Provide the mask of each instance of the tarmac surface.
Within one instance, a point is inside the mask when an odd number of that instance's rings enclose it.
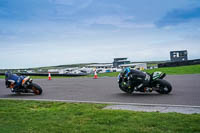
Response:
[[[35,79],[32,81],[38,84],[43,88],[43,94],[38,96],[31,94],[18,94],[12,93],[9,89],[5,87],[4,79],[0,79],[0,98],[26,99],[50,100],[78,102],[106,103],[123,104],[135,104],[140,105],[138,104],[153,105],[174,105],[200,106],[200,77],[199,73],[194,75],[169,75],[165,78],[172,84],[173,89],[171,93],[166,95],[162,95],[155,92],[149,93],[139,93],[127,94],[121,91],[118,86],[117,82],[117,78],[113,77],[104,77],[96,79],[90,78],[67,78],[59,79],[59,78],[48,81],[48,79]]]
[[[104,109],[122,110],[138,111],[149,112],[157,112],[164,113],[173,112],[185,114],[191,114],[198,113],[199,115],[200,111],[200,107],[183,106],[170,106],[154,105],[111,105],[107,106]]]

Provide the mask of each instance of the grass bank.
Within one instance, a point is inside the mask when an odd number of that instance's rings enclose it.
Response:
[[[186,66],[174,67],[170,67],[160,68],[149,70],[145,70],[145,72],[152,73],[156,71],[160,71],[165,73],[169,75],[176,75],[191,74],[200,74],[200,65],[189,65],[191,66]],[[99,73],[98,76],[101,77],[107,76],[108,77],[118,77],[116,76],[120,73],[118,72],[113,72],[109,73]],[[49,77],[45,76],[30,76],[34,79],[46,79]],[[52,76],[52,78],[71,78],[73,77],[59,76]],[[84,77],[93,77],[93,75],[89,75],[87,76],[81,76]],[[1,79],[5,77],[4,76],[0,76]]]
[[[106,106],[103,104],[93,104],[53,102],[24,101],[6,100],[0,100],[0,132],[7,133],[15,132],[16,133],[52,133],[56,132],[83,133],[105,132],[114,133],[131,133],[135,132],[146,133],[171,133],[175,132],[186,133],[194,133],[200,132],[200,114],[195,114],[189,115],[174,113],[165,113],[151,112],[153,113],[141,112],[126,111],[116,110],[102,110],[102,108]]]
[[[157,68],[158,69],[145,70],[145,72],[152,73],[156,71],[160,71],[165,73],[169,75],[176,75],[191,74],[200,74],[200,65],[192,65],[188,66],[185,66],[173,67]],[[101,76],[115,77],[120,73],[118,72],[113,72],[111,73],[106,73],[98,74],[98,76],[103,77]]]
[[[200,65],[190,65],[188,66],[173,67],[160,68],[149,70],[147,70],[145,71],[151,73],[157,71],[161,71],[170,75],[175,75],[190,74],[200,74]]]
[[[48,76],[29,76],[33,79],[48,79]],[[72,76],[51,76],[53,80],[53,78],[76,78]],[[4,79],[5,77],[6,76],[0,75],[0,79]],[[87,77],[85,76],[80,76],[83,77]],[[79,76],[78,75],[78,77],[79,77]],[[90,77],[91,77],[91,76],[90,75]]]

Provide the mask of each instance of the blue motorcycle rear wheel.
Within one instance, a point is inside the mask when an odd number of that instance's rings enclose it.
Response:
[[[31,88],[29,89],[32,89],[34,93],[34,94],[39,95],[41,95],[43,91],[42,92],[42,88],[38,85],[34,83],[31,83],[29,87]]]

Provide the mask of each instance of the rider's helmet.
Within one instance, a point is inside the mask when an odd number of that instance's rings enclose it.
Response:
[[[123,69],[121,73],[121,75],[127,77],[128,75],[129,72],[130,74],[130,67],[127,67]]]
[[[10,85],[10,82],[8,81],[12,74],[12,72],[11,71],[7,71],[6,73],[5,71],[5,84],[8,89]]]
[[[5,78],[7,81],[12,74],[12,72],[11,71],[7,71],[6,73],[5,71]]]
[[[126,69],[125,67],[123,71],[126,73],[129,73],[130,71],[130,67],[126,67]]]

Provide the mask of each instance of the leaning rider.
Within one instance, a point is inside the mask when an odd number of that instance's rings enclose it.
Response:
[[[150,76],[146,73],[141,71],[128,68],[125,68],[124,73],[126,83],[128,88],[130,88],[131,84],[135,87],[136,90],[139,90],[145,92],[146,90],[145,86],[147,86],[150,80]],[[133,80],[135,82],[130,82],[130,80]],[[129,76],[131,75],[131,79],[130,78]]]
[[[129,74],[131,71],[130,67],[125,67],[127,68],[124,68],[122,72],[122,76],[124,76],[124,82],[125,80],[124,85],[126,85],[129,89],[130,87],[130,83],[128,78]]]
[[[131,71],[130,67],[126,67],[124,70],[125,79],[126,78],[128,78],[128,76]]]
[[[21,85],[24,78],[24,76],[19,76],[15,74],[11,74],[13,73],[9,71],[5,73],[6,84],[5,82],[7,89],[10,85],[10,82],[12,86],[13,85],[12,91],[13,91],[19,88],[20,84]]]

